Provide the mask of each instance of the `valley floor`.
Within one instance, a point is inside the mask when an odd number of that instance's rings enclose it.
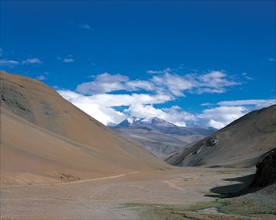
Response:
[[[162,219],[162,215],[166,219],[174,218],[178,219],[226,219],[232,215],[217,213],[221,198],[218,198],[219,193],[237,191],[243,187],[251,177],[256,169],[232,169],[218,168],[214,169],[196,168],[174,168],[170,170],[123,174],[115,176],[67,183],[40,185],[10,186],[1,186],[1,219],[9,220],[20,219],[61,219],[59,220],[77,219]],[[243,218],[242,213],[238,215],[237,219],[275,219],[275,210],[260,215]],[[202,209],[201,212],[194,212],[198,209]],[[276,205],[272,203],[272,208]]]

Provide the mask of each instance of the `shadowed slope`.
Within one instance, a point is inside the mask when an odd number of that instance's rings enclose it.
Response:
[[[20,183],[37,183],[63,181],[68,181],[113,175],[124,173],[167,168],[164,164],[154,157],[138,146],[120,137],[100,123],[83,112],[64,99],[53,90],[44,84],[35,80],[25,77],[5,73],[1,72],[1,81],[0,85],[1,91],[1,131],[2,135],[1,140],[1,180],[3,184]]]
[[[269,107],[249,113],[220,130],[213,135],[203,139],[195,144],[190,149],[177,152],[166,159],[166,161],[173,165],[180,166],[207,166],[212,167],[216,166],[235,167],[247,167],[254,166],[265,154],[268,151],[275,147],[276,133],[276,105],[274,105]]]

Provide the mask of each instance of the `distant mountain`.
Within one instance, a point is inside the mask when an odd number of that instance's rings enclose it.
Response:
[[[180,127],[173,124],[157,117],[149,118],[142,118],[132,117],[126,119],[114,127],[112,127],[113,130],[122,136],[142,146],[158,157],[163,157],[179,149],[182,149],[189,144],[203,138],[208,135],[213,133],[217,130],[213,128],[194,128]]]
[[[269,151],[276,147],[276,105],[269,106],[270,107],[248,113],[248,114],[233,122],[224,128],[218,131],[212,135],[203,139],[196,143],[191,145],[186,149],[182,149],[174,153],[165,160],[172,165],[181,166],[196,166],[219,167],[221,166],[226,167],[248,167],[253,166]]]
[[[157,117],[149,118],[150,119],[143,118],[131,117],[126,119],[117,125],[116,127],[134,127],[146,125],[146,126],[149,125],[165,127],[177,127],[177,126],[164,120]]]

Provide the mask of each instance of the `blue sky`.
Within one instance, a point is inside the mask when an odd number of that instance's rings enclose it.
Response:
[[[146,117],[159,117],[179,125],[194,126],[211,126],[220,128],[251,110],[264,107],[275,103],[275,1],[260,0],[256,1],[99,1],[10,1],[1,0],[1,29],[0,62],[2,70],[39,79],[55,89],[65,98],[105,124],[117,123],[129,116]]]

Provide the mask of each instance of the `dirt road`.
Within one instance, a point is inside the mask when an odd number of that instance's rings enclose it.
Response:
[[[211,188],[232,183],[222,179],[237,177],[237,175],[244,175],[255,172],[251,169],[214,169],[192,168],[181,168],[171,170],[157,172],[129,173],[94,179],[62,184],[38,185],[34,185],[10,187],[1,187],[1,219],[16,219],[116,219],[141,219],[139,211],[128,208],[126,204],[130,203],[149,204],[174,204],[189,205],[201,202],[214,200],[214,198],[204,196]]]

